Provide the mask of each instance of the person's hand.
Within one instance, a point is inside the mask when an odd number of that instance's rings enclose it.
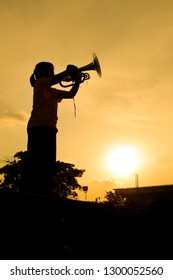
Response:
[[[66,69],[69,74],[72,74],[78,71],[79,71],[77,66],[69,64],[69,66],[68,64]]]
[[[74,65],[67,65],[67,66],[66,70],[72,79],[73,80],[77,82],[78,83],[80,83],[81,79],[81,73],[79,69]]]

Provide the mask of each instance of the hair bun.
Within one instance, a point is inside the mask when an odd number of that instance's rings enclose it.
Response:
[[[30,77],[30,83],[33,88],[36,81],[34,72]]]

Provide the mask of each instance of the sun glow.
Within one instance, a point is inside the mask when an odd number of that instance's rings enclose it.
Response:
[[[126,177],[135,172],[136,172],[139,167],[140,161],[138,151],[135,147],[131,146],[121,146],[123,147],[119,147],[113,150],[108,154],[106,164],[108,169],[114,172],[115,175],[121,177]]]

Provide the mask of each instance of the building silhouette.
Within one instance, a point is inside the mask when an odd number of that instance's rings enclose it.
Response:
[[[131,188],[122,188],[114,189],[115,193],[115,194],[123,196],[122,197],[122,198],[126,198],[128,202],[129,205],[139,206],[143,207],[154,205],[161,205],[159,204],[166,205],[173,205],[173,184],[168,184],[170,185],[165,185],[147,186]]]

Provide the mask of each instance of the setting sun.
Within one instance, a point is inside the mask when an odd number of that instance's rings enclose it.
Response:
[[[122,147],[117,147],[117,148],[113,150],[108,154],[106,164],[109,169],[115,173],[115,175],[122,177],[125,177],[136,171],[139,166],[139,161],[140,161],[138,153],[138,151],[135,147],[131,146],[120,146]]]

